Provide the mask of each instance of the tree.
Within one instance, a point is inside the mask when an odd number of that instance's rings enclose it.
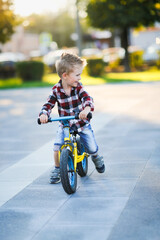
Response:
[[[14,27],[16,24],[16,18],[12,9],[12,0],[0,0],[0,43],[4,43],[8,41],[13,33],[14,33]]]
[[[25,23],[27,20],[28,24],[25,28],[26,31],[39,34],[43,32],[48,32],[52,34],[52,37],[53,41],[57,42],[60,48],[64,46],[70,47],[74,45],[74,43],[71,39],[70,37],[73,32],[75,32],[75,20],[69,15],[68,11],[62,11],[64,12],[60,12],[56,15],[52,13],[45,15],[47,14],[41,15],[33,14],[29,16],[25,19]]]
[[[129,63],[128,48],[129,43],[128,36],[129,29],[132,28],[142,26],[148,26],[153,24],[157,21],[160,21],[160,5],[159,0],[100,0],[98,1],[94,0],[90,0],[87,9],[88,16],[91,26],[99,28],[104,29],[108,28],[119,29],[121,37],[121,44],[125,51],[125,70],[130,71]]]

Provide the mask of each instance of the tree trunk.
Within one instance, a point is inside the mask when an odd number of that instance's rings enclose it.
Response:
[[[83,55],[82,54],[82,40],[81,31],[79,17],[79,16],[78,1],[78,0],[76,2],[76,9],[77,7],[76,12],[76,31],[78,38],[76,44],[77,42],[77,47],[79,52],[79,56]]]
[[[125,51],[125,57],[124,62],[125,72],[129,72],[131,71],[129,61],[129,54],[128,49],[129,43],[128,38],[129,34],[128,36],[129,29],[127,28],[123,28],[121,32],[121,45],[123,49],[124,47]]]

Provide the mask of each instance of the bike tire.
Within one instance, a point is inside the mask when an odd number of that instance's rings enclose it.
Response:
[[[73,156],[71,152],[68,149],[64,148],[61,153],[60,158],[60,173],[62,185],[64,190],[67,194],[71,194],[75,192],[77,187],[77,174],[78,173],[74,172],[74,165]]]
[[[87,175],[88,169],[88,157],[85,157],[82,161],[82,162],[77,163],[77,172],[79,176],[83,177]],[[82,155],[85,150],[84,146],[80,140],[80,138],[77,138],[77,146],[78,154],[81,154]]]

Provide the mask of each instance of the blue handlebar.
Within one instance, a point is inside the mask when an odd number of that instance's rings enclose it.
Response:
[[[79,119],[78,116],[78,114],[74,115],[76,116],[67,116],[55,118],[50,118],[49,117],[48,122],[59,121],[66,121],[74,119]],[[87,116],[88,119],[90,120],[92,117],[92,113],[90,112]],[[37,120],[38,124],[41,124],[40,119],[39,117]]]
[[[66,121],[74,119],[76,119],[76,116],[66,116],[62,117],[54,118],[50,118],[49,117],[48,122],[61,121]],[[40,118],[38,118],[37,121],[39,125],[41,125]]]
[[[67,120],[75,119],[75,116],[66,116],[62,117],[54,118],[50,118],[49,117],[48,122],[58,121],[62,121]]]

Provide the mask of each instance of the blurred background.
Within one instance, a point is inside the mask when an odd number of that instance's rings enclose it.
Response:
[[[96,77],[101,77],[101,80],[106,81],[109,79],[110,73],[144,72],[144,77],[146,72],[151,71],[156,73],[155,80],[160,80],[160,5],[159,0],[152,0],[148,1],[144,0],[120,0],[117,4],[117,0],[101,0],[97,1],[93,0],[50,0],[40,1],[36,0],[32,1],[16,0],[0,0],[0,87],[12,86],[13,85],[19,86],[25,82],[37,82],[45,84],[53,84],[57,79],[55,75],[55,62],[61,55],[63,51],[68,51],[79,55],[87,59],[88,64],[85,72],[85,76]],[[113,80],[119,79],[114,75]],[[131,79],[131,75],[127,79]]]

